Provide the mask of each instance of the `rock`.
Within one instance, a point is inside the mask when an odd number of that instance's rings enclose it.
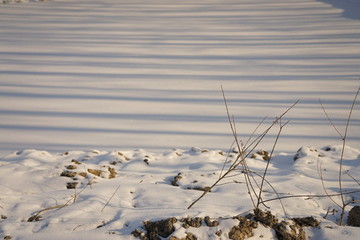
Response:
[[[360,206],[354,206],[349,212],[348,219],[347,221],[348,225],[356,227],[360,227]]]

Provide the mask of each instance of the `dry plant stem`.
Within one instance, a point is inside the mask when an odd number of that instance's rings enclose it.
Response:
[[[227,163],[231,152],[234,144],[236,142],[234,141],[231,146],[228,152],[222,168],[219,176],[220,179],[222,175],[225,168],[226,164]]]
[[[69,205],[68,204],[67,202],[66,204],[60,205],[55,206],[46,208],[39,211],[30,218],[36,219],[34,218],[38,217],[42,212],[46,212],[44,211],[60,208],[62,208]]]
[[[254,145],[251,150],[251,151],[244,155],[244,151],[241,147],[237,137],[236,130],[232,121],[230,115],[223,87],[221,86],[222,91],[226,110],[232,133],[235,139],[235,142],[239,150],[239,154],[234,162],[224,174],[219,177],[212,186],[210,186],[208,190],[203,192],[202,195],[189,205],[187,209],[189,209],[193,206],[210,191],[223,179],[231,172],[237,169],[241,163],[246,173],[251,171],[247,171],[247,167],[246,163],[244,164],[246,157],[248,157],[250,153],[254,150],[267,134],[274,125],[288,112],[301,100],[297,100],[294,104],[292,104],[289,108],[273,121],[273,123],[258,137],[248,146]],[[250,197],[252,200],[255,208],[255,205],[251,193],[250,188],[254,189],[251,184],[250,177],[245,174],[246,184]],[[253,193],[256,195],[256,193],[253,189]],[[265,201],[261,201],[262,205]]]
[[[360,185],[360,182],[353,177],[349,172],[348,169],[345,173],[350,177],[359,185]]]
[[[322,168],[322,162],[320,162],[321,163],[317,165],[317,168],[318,172],[322,185],[323,189],[325,193],[329,198],[332,202],[340,208],[342,208],[332,197],[328,192],[325,185],[323,177]],[[319,158],[318,157],[318,161],[319,163]]]
[[[49,210],[60,208],[62,208],[68,206],[71,200],[72,202],[72,199],[74,204],[76,200],[79,195],[86,189],[88,185],[86,185],[82,190],[77,193],[75,191],[75,195],[70,198],[65,204],[59,205],[58,205],[51,207],[46,208],[39,211],[30,218],[34,218],[34,219],[38,216],[43,212]]]
[[[339,225],[343,225],[345,213],[345,207],[350,203],[346,203],[344,197],[344,193],[342,184],[343,164],[344,153],[347,139],[348,128],[349,128],[352,113],[358,96],[360,91],[360,87],[359,87],[356,93],[351,106],[347,120],[344,133],[343,135],[340,133],[331,120],[324,107],[320,100],[320,104],[326,116],[330,122],[333,127],[340,136],[342,140],[342,149],[340,158],[339,169],[338,179],[339,189],[339,193],[341,200],[341,205],[337,203],[333,200],[330,198],[333,202],[341,208],[341,211]],[[322,179],[322,174],[320,170],[321,175],[320,176]],[[325,187],[324,188],[326,193],[327,193]]]
[[[345,208],[347,204],[345,202],[343,194],[342,181],[342,174],[343,160],[345,148],[347,137],[348,129],[350,122],[351,116],[360,90],[360,86],[357,91],[353,101],[351,107],[347,121],[343,138],[343,143],[340,161],[339,176],[339,187],[341,199],[343,205],[341,214],[340,219],[340,225],[343,225],[344,218],[345,212]]]
[[[244,152],[239,142],[236,130],[236,126],[235,121],[233,116],[231,120],[229,109],[227,103],[226,97],[222,86],[221,86],[223,97],[224,102],[227,114],[229,124],[230,124],[231,131],[233,135],[235,143],[236,143],[239,153],[238,157],[236,159],[229,169],[236,169],[240,163],[241,165],[242,163],[243,168],[247,173],[248,171],[245,160],[244,153]],[[251,200],[255,208],[255,203],[251,194],[250,188],[252,188],[253,192],[255,193],[248,174],[244,174],[247,190],[248,188],[248,193]],[[227,175],[229,171],[227,173],[223,175],[223,177]]]
[[[246,157],[244,157],[245,152],[242,148],[238,139],[238,135],[236,131],[236,123],[233,115],[232,118],[232,122],[229,113],[229,111],[226,98],[223,89],[222,90],[223,96],[227,114],[235,142],[237,145],[239,153],[237,160],[237,161],[234,162],[233,167],[236,169],[240,163],[241,165],[243,170],[244,176],[245,181],[248,192],[248,194],[255,209],[255,202],[252,193],[255,195],[256,199],[258,198],[256,192],[252,183],[255,182],[254,183],[259,187],[257,182],[256,180],[251,173],[248,166],[247,167]],[[253,180],[253,182],[251,181],[251,177]]]
[[[186,208],[189,209],[194,205],[202,198],[214,187],[223,179],[221,178],[219,178],[208,190],[203,192],[200,197],[199,197]],[[227,174],[225,173],[224,175],[226,176]]]
[[[277,197],[277,198],[279,201],[281,205],[284,212],[284,214],[287,218],[287,214],[284,206],[281,200],[281,198],[277,191],[276,190],[271,183],[262,176],[260,174],[254,173],[256,175],[262,178],[273,190]],[[262,199],[260,203],[266,206],[265,203],[267,201],[262,201]],[[267,208],[269,208],[268,206]]]
[[[302,194],[296,195],[282,196],[275,198],[265,200],[261,201],[265,203],[268,202],[273,201],[281,199],[294,198],[318,198],[333,197],[342,195],[339,193],[335,193],[337,194],[330,194],[320,195],[312,194],[308,194],[300,195]],[[360,190],[354,190],[356,191],[343,192],[343,195],[353,194],[356,193],[360,193]]]
[[[249,138],[247,140],[244,145],[245,147],[245,149],[251,139],[253,137],[260,126],[263,125],[264,121],[268,118],[266,117],[264,117],[254,130],[251,134]]]
[[[114,191],[112,195],[101,210],[102,213],[103,211],[108,204],[114,196],[120,187],[120,184],[119,184],[115,191]]]
[[[257,203],[256,208],[259,208],[260,203],[261,199],[261,197],[263,189],[264,182],[266,178],[266,176],[270,163],[271,159],[280,136],[284,126],[289,123],[287,122],[282,125],[281,122],[281,118],[279,121],[280,127],[278,132],[274,143],[270,154],[269,159],[267,162],[261,182],[259,189],[258,199]]]
[[[255,202],[253,197],[252,194],[253,192],[256,196],[257,199],[259,197],[256,194],[256,192],[252,184],[250,177],[251,175],[253,179],[253,177],[250,173],[249,175],[249,170],[246,164],[246,162],[245,160],[241,162],[242,164],[244,176],[245,182],[248,190],[248,194],[255,209]],[[256,180],[255,183],[257,184]],[[250,190],[251,188],[251,192]]]
[[[244,159],[243,153],[239,143],[238,139],[236,135],[236,131],[234,128],[230,115],[226,100],[225,94],[222,85],[221,87],[223,96],[227,113],[228,120],[229,120],[231,130],[235,138],[234,142],[235,142],[239,150],[239,154],[236,159],[231,165],[227,171],[222,175],[215,182],[208,190],[203,192],[200,197],[199,197],[193,202],[189,205],[187,209],[189,209],[194,205],[210,191],[214,187],[224,178],[232,171],[236,169],[237,167]],[[248,183],[247,186],[248,188]]]
[[[284,112],[278,117],[276,117],[272,124],[261,134],[253,141],[252,141],[250,145],[245,148],[244,151],[248,152],[248,149],[252,146],[253,146],[249,152],[249,153],[253,151],[267,134],[274,125],[278,123],[278,121],[292,109],[296,105],[301,101],[299,100],[298,100],[293,104]]]
[[[335,130],[342,139],[344,138],[343,136],[340,132],[336,127],[329,116],[322,103],[321,99],[319,99],[319,102],[322,108],[322,109],[330,123]]]

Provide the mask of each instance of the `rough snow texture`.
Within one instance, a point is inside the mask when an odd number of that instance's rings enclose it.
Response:
[[[176,149],[163,153],[154,153],[143,150],[123,151],[74,151],[52,154],[48,152],[28,149],[9,154],[0,160],[0,202],[1,210],[0,231],[1,237],[10,236],[14,239],[92,239],[110,238],[133,239],[132,232],[137,229],[142,231],[143,222],[164,220],[168,218],[184,219],[199,217],[203,219],[208,216],[208,224],[189,220],[188,227],[184,228],[184,223],[179,221],[171,225],[171,236],[182,238],[191,233],[199,239],[229,239],[229,233],[234,234],[239,221],[233,217],[240,214],[246,215],[253,207],[248,195],[243,176],[237,171],[223,181],[188,211],[187,207],[204,192],[193,188],[212,185],[218,178],[227,156],[221,151],[194,148],[187,150]],[[327,197],[317,197],[313,195],[325,195],[318,172],[322,172],[323,180],[329,194],[339,193],[337,181],[341,146],[332,145],[319,149],[312,147],[301,147],[298,153],[277,155],[271,160],[267,179],[281,197],[303,194],[303,197],[287,198],[282,200],[287,216],[284,212],[278,200],[266,202],[272,212],[280,221],[295,218],[314,216],[320,223],[319,227],[305,229],[306,235],[313,239],[332,239],[336,236],[340,239],[357,239],[360,229],[353,227],[341,227],[336,224],[339,218],[339,208]],[[359,180],[359,150],[347,146],[344,153],[343,170]],[[274,231],[259,225],[253,232],[254,238],[275,239]],[[247,163],[251,170],[261,174],[267,162],[262,159],[248,158]],[[343,174],[343,186],[345,191],[359,190],[359,186],[349,175]],[[272,188],[265,184],[263,196],[264,200],[276,198]],[[345,196],[346,201],[360,198],[360,193],[356,192]],[[237,154],[231,153],[225,168],[231,164]],[[75,189],[67,189],[68,182],[78,182]],[[176,185],[172,183],[175,176],[181,176]],[[90,173],[89,169],[98,170],[99,174]],[[334,201],[340,203],[340,197],[333,197]],[[73,173],[68,176],[61,176],[64,172]],[[52,207],[57,207],[39,213],[37,212]],[[354,204],[346,208],[347,213]],[[110,178],[111,172],[116,173]],[[210,224],[216,220],[217,224]]]

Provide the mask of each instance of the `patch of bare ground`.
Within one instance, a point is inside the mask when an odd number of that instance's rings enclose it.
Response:
[[[243,240],[254,236],[253,230],[257,228],[259,224],[272,229],[276,232],[276,235],[279,240],[307,240],[303,227],[316,227],[320,224],[314,217],[296,218],[286,221],[280,221],[269,211],[263,211],[260,209],[255,209],[254,214],[250,214],[245,217],[239,216],[235,216],[234,219],[238,219],[239,223],[231,228],[228,232],[228,238],[232,240]],[[209,216],[203,218],[197,217],[191,218],[191,217],[179,219],[174,217],[157,221],[147,221],[143,223],[142,231],[137,229],[131,233],[134,236],[142,240],[159,240],[163,239],[174,240],[197,240],[198,238],[195,234],[191,233],[191,228],[210,227],[217,227],[218,229],[215,233],[219,238],[226,230],[222,230],[219,222],[220,218],[216,220],[211,220]],[[180,238],[175,236],[171,236],[176,230],[174,223],[181,222],[181,227],[187,229],[186,237]]]

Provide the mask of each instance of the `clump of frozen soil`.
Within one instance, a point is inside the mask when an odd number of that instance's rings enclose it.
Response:
[[[222,229],[221,222],[223,218],[211,221],[209,215],[204,218],[198,217],[193,218],[189,217],[180,219],[174,217],[156,221],[145,221],[142,228],[146,232],[136,229],[132,234],[142,240],[161,240],[161,238],[167,238],[170,240],[187,240],[198,239],[194,230],[196,228],[216,228],[216,232],[212,231],[213,234],[219,237],[226,232],[228,238],[232,240],[243,240],[254,236],[253,230],[257,228],[261,224],[266,227],[274,230],[278,239],[281,240],[307,240],[303,227],[316,227],[319,225],[319,221],[312,217],[296,218],[289,220],[279,222],[278,218],[273,215],[270,211],[263,211],[258,208],[254,210],[254,214],[250,214],[245,217],[241,216],[237,216],[233,217],[234,220],[238,220],[237,224],[231,227],[229,231]],[[182,238],[172,235],[175,231],[179,231],[180,228],[187,229],[183,231],[187,234]],[[179,222],[183,224],[175,225]]]
[[[360,227],[360,206],[355,206],[349,211],[348,222],[347,220],[348,224],[348,225],[356,227]]]
[[[280,222],[270,211],[263,211],[258,208],[254,210],[254,219],[265,226],[269,227],[275,230],[277,236],[279,240],[307,240],[303,227],[317,227],[320,223],[315,218],[311,217],[297,218],[293,218],[292,221],[286,221],[284,220]]]

